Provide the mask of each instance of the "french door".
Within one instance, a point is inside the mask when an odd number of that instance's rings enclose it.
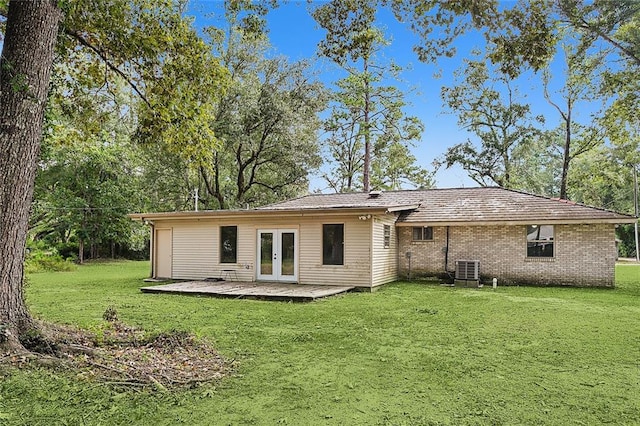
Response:
[[[273,229],[269,230],[258,230],[258,261],[257,279],[271,281],[297,282],[298,259],[297,256],[297,230],[287,229]]]

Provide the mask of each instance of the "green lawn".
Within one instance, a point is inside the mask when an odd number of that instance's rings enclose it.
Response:
[[[222,382],[164,394],[147,391],[122,392],[63,371],[40,370],[0,371],[0,424],[45,424],[162,425],[185,424],[401,425],[534,424],[640,424],[640,265],[618,265],[616,290],[559,288],[454,289],[433,284],[395,283],[373,293],[355,293],[306,304],[143,294],[138,290],[150,268],[147,262],[86,265],[74,272],[34,274],[27,292],[31,311],[40,319],[89,327],[99,327],[106,307],[115,306],[120,320],[153,331],[188,330],[213,342],[225,357],[236,360],[237,372]]]

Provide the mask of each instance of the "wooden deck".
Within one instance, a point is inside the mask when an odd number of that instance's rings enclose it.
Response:
[[[145,293],[161,293],[184,294],[217,297],[252,298],[269,300],[300,301],[310,301],[347,292],[355,288],[351,286],[328,286],[273,283],[244,282],[222,281],[216,282],[204,281],[191,281],[144,287],[140,290]]]

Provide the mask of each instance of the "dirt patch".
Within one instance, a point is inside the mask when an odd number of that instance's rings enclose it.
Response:
[[[105,382],[113,385],[151,387],[161,390],[181,386],[192,386],[200,383],[218,380],[232,372],[232,362],[225,361],[210,344],[184,331],[175,331],[153,335],[149,335],[140,329],[128,326],[118,321],[106,322],[96,330],[89,331],[66,326],[47,324],[40,324],[40,331],[26,338],[22,343],[33,352],[19,354],[15,353],[0,355],[0,361],[22,368],[34,362],[54,367],[73,368],[79,377]]]

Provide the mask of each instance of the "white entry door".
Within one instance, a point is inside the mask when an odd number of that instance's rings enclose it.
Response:
[[[297,251],[297,230],[285,229],[276,229],[274,230],[258,230],[258,252],[257,254],[259,262],[257,274],[257,280],[293,282],[297,282],[298,258]]]

